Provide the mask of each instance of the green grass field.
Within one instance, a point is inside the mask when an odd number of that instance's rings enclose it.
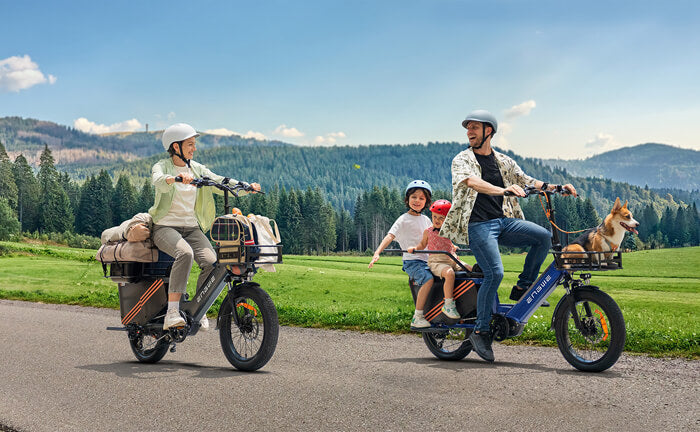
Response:
[[[278,309],[281,323],[286,325],[391,332],[406,332],[414,308],[406,276],[401,270],[401,259],[397,256],[384,256],[371,270],[366,267],[370,257],[344,256],[286,256],[277,273],[260,273],[254,278],[270,294]],[[600,287],[615,299],[623,311],[628,331],[626,351],[650,354],[700,358],[700,247],[635,252],[623,255],[624,270],[594,273],[591,283]],[[119,305],[116,284],[102,277],[102,265],[92,259],[95,251],[19,243],[0,242],[0,298],[115,308]],[[509,342],[555,346],[554,332],[549,330],[553,308],[539,308],[526,327],[523,335]],[[524,255],[509,255],[503,257],[506,274],[498,296],[506,300],[522,266]],[[187,288],[193,293],[198,269],[194,268]],[[560,288],[548,299],[554,306],[564,290]],[[209,313],[215,315],[221,302],[220,298]]]

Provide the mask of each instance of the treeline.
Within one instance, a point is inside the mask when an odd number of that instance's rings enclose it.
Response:
[[[50,150],[45,145],[37,175],[21,154],[11,161],[0,142],[0,240],[19,233],[62,233],[63,238],[82,234],[80,245],[94,248],[95,240],[105,228],[117,225],[139,212],[146,212],[153,205],[154,191],[149,179],[135,185],[128,174],[121,173],[115,181],[105,170],[90,176],[80,185],[66,174],[58,172]],[[285,253],[306,254],[374,250],[393,223],[406,209],[403,200],[403,188],[375,187],[360,192],[353,198],[353,212],[333,206],[320,188],[288,188],[276,185],[265,193],[231,199],[231,203],[245,213],[263,214],[276,220],[281,230]],[[700,217],[696,205],[659,208],[659,203],[650,195],[650,202],[630,206],[640,224],[639,235],[628,235],[623,245],[624,249],[635,249],[700,245]],[[629,192],[616,183],[590,178],[591,191],[585,199],[554,197],[554,204],[558,225],[564,231],[574,231],[596,226],[609,211],[614,198],[607,200],[605,212],[597,212],[591,196],[628,196]],[[548,223],[537,196],[522,202],[526,218],[547,227]],[[437,189],[433,199],[451,198],[450,191]],[[223,199],[217,195],[217,214],[223,214]],[[576,236],[563,234],[561,239],[565,245]],[[553,175],[555,181],[563,182],[566,174],[562,171],[560,179]]]

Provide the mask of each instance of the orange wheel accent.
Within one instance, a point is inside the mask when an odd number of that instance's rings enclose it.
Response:
[[[253,312],[255,317],[256,315],[257,317],[257,310],[252,306],[246,303],[242,302],[237,304],[237,307],[243,307]]]

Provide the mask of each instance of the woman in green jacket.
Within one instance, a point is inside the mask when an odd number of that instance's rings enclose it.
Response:
[[[159,161],[152,167],[152,181],[156,192],[154,206],[148,210],[153,219],[152,239],[156,247],[175,259],[171,270],[168,297],[168,308],[163,328],[185,326],[185,321],[179,310],[179,302],[186,289],[187,281],[194,260],[202,270],[197,282],[197,291],[211,272],[217,258],[214,250],[204,233],[210,229],[215,217],[215,204],[212,192],[223,193],[217,189],[209,187],[197,188],[190,184],[194,178],[208,177],[217,182],[225,181],[225,177],[213,173],[204,166],[192,160],[196,145],[196,139],[199,135],[191,125],[180,123],[168,127],[163,133],[162,144],[171,157]],[[200,323],[200,330],[208,330],[209,324],[205,314]],[[253,190],[260,190],[260,184],[252,183]],[[182,177],[182,182],[174,181],[177,176]],[[237,180],[227,179],[235,184]]]

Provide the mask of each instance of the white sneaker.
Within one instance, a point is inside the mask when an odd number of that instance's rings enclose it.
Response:
[[[172,327],[184,327],[186,323],[184,319],[180,314],[179,310],[169,309],[166,314],[164,321],[163,329],[166,330]]]
[[[460,315],[456,308],[456,306],[454,300],[450,302],[446,301],[445,301],[442,309],[441,312],[451,319],[459,319]]]
[[[200,321],[200,326],[199,330],[202,331],[209,331],[210,327],[209,325],[209,321],[206,315],[204,315],[202,319]]]
[[[431,327],[431,325],[429,321],[427,321],[423,315],[415,315],[414,313],[414,315],[411,322],[411,328],[426,328]]]

